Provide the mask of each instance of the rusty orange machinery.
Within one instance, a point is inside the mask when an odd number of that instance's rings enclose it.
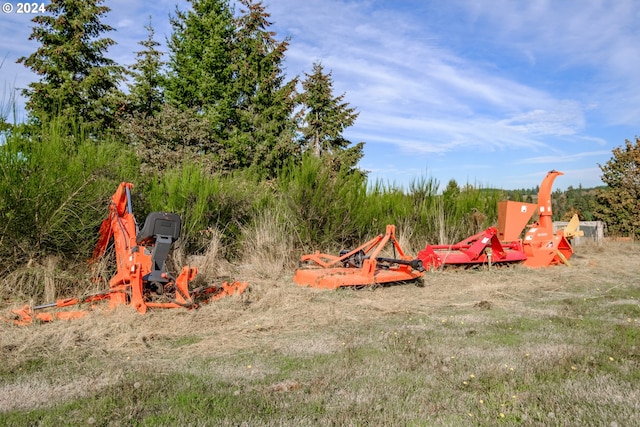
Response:
[[[427,269],[436,269],[449,265],[455,266],[487,264],[522,263],[531,268],[545,267],[562,263],[568,264],[568,259],[573,255],[573,250],[563,230],[553,232],[551,197],[551,189],[555,178],[564,173],[553,170],[544,177],[539,190],[537,204],[512,201],[503,201],[498,203],[498,228],[492,227],[453,245],[428,245],[418,253],[418,257]],[[535,212],[538,212],[538,221],[528,224]],[[525,229],[524,238],[520,238]]]
[[[467,238],[453,245],[428,245],[418,253],[417,258],[421,260],[426,268],[434,270],[446,265],[457,266],[466,266],[483,264],[487,265],[505,263],[515,263],[522,262],[527,258],[521,240],[516,240],[508,242],[501,241],[498,237],[498,230],[494,227],[490,227],[482,232]]]
[[[225,296],[242,293],[250,286],[245,282],[224,283],[191,290],[189,286],[198,273],[197,268],[192,266],[184,266],[177,278],[167,271],[165,263],[172,244],[180,237],[181,219],[177,214],[162,212],[153,212],[148,215],[140,231],[133,215],[131,200],[132,183],[122,182],[111,199],[108,217],[101,224],[98,242],[94,251],[92,261],[102,258],[113,238],[116,257],[116,274],[109,280],[109,289],[104,292],[78,298],[61,299],[53,303],[32,307],[28,306],[12,311],[15,324],[30,324],[35,319],[46,322],[56,319],[78,318],[85,315],[86,311],[72,311],[49,313],[36,311],[51,307],[65,307],[83,303],[93,303],[104,300],[108,301],[111,308],[120,305],[129,305],[144,314],[149,308],[196,308],[200,304],[207,303]]]
[[[301,259],[301,267],[296,270],[293,279],[298,285],[327,289],[336,289],[344,287],[359,287],[417,281],[421,280],[424,273],[422,262],[405,254],[395,237],[395,225],[387,225],[385,234],[380,235],[350,251],[344,251],[337,256],[317,252],[313,254],[303,255]],[[393,252],[392,257],[384,257],[380,254],[389,243]]]
[[[573,253],[573,249],[563,230],[554,231],[552,216],[552,186],[555,179],[564,173],[552,169],[546,176],[541,184],[538,194],[538,204],[534,204],[511,201],[499,202],[498,208],[499,236],[500,240],[513,240],[518,238],[522,232],[526,228],[523,240],[523,246],[526,257],[524,265],[534,268],[562,264],[567,264]],[[538,219],[535,223],[527,224],[537,209]]]

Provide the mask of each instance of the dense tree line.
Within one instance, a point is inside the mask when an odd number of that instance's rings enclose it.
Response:
[[[14,266],[53,254],[80,259],[87,255],[108,199],[120,180],[135,181],[139,190],[139,211],[172,210],[185,218],[185,238],[188,250],[201,251],[212,228],[224,230],[225,242],[238,251],[245,231],[260,218],[282,222],[276,228],[297,237],[297,247],[312,250],[318,245],[350,245],[379,232],[386,222],[409,226],[418,242],[453,243],[495,222],[497,200],[508,198],[534,203],[538,188],[508,191],[460,186],[452,180],[443,189],[432,179],[417,179],[406,189],[366,181],[366,173],[356,167],[363,154],[363,142],[353,143],[344,137],[344,131],[355,123],[359,113],[340,95],[334,95],[332,75],[320,62],[312,63],[310,72],[288,78],[283,66],[290,40],[279,40],[271,28],[270,16],[262,2],[251,0],[191,0],[186,10],[176,9],[171,19],[172,33],[167,41],[167,62],[149,17],[146,39],[140,41],[135,63],[125,66],[107,58],[107,49],[116,42],[107,36],[113,29],[101,21],[109,11],[102,0],[50,0],[45,14],[34,17],[31,38],[39,43],[35,52],[18,60],[40,77],[26,88],[28,122],[10,125],[3,114],[0,123],[4,144],[0,146],[0,192],[0,259]],[[582,219],[603,219],[613,233],[637,235],[640,229],[638,205],[640,147],[637,139],[614,150],[612,160],[601,167],[606,187],[597,189],[571,188],[553,193],[555,219],[566,219],[577,212]]]
[[[176,9],[171,19],[172,33],[167,42],[169,60],[163,64],[160,43],[156,41],[151,19],[147,26],[148,38],[140,42],[142,49],[136,53],[137,62],[126,68],[106,57],[106,50],[116,42],[104,36],[114,29],[101,21],[110,9],[100,0],[55,0],[46,6],[47,14],[35,17],[31,38],[41,44],[35,53],[18,60],[41,77],[24,91],[30,118],[38,125],[56,117],[70,117],[88,127],[97,135],[114,134],[120,136],[134,148],[146,169],[157,173],[185,162],[198,161],[206,168],[218,172],[251,169],[263,178],[273,178],[288,161],[299,160],[304,152],[353,168],[362,156],[363,143],[353,144],[343,137],[343,131],[354,123],[357,113],[339,96],[333,96],[331,73],[325,73],[320,63],[313,64],[313,72],[300,81],[298,75],[288,80],[282,68],[289,40],[278,40],[271,28],[270,16],[262,2],[238,0],[238,10],[227,0],[191,0],[189,10]],[[119,88],[128,76],[129,80],[127,94]]]
[[[177,6],[170,19],[172,30],[164,52],[149,17],[146,39],[140,41],[134,64],[117,64],[108,57],[108,49],[116,43],[109,35],[114,29],[103,22],[110,10],[103,0],[52,0],[45,8],[46,12],[35,17],[30,38],[38,43],[36,51],[17,60],[39,77],[22,91],[27,100],[28,122],[10,125],[3,113],[0,127],[5,143],[0,150],[2,204],[0,238],[0,258],[13,266],[55,255],[82,260],[90,249],[101,213],[118,181],[135,181],[138,191],[137,211],[174,210],[185,217],[185,239],[188,250],[203,250],[202,232],[217,226],[225,231],[227,242],[236,242],[243,227],[248,227],[254,211],[267,209],[279,187],[271,183],[278,178],[280,189],[289,185],[282,180],[298,178],[297,170],[312,170],[329,180],[328,187],[348,175],[355,188],[366,188],[366,174],[357,168],[364,142],[353,144],[343,136],[343,131],[354,123],[358,113],[339,95],[333,95],[331,72],[326,72],[320,63],[313,63],[311,73],[287,78],[283,66],[290,40],[279,40],[271,28],[270,15],[260,0],[190,0],[185,10]],[[280,201],[297,211],[288,200]]]
[[[593,188],[585,188],[580,185],[576,188],[570,185],[566,190],[555,189],[552,193],[553,219],[557,221],[569,221],[576,213],[582,221],[592,221],[597,219],[598,203],[598,195],[603,187]],[[537,203],[537,198],[539,190],[539,185],[528,189],[506,190],[507,199],[512,200],[521,201],[527,203]]]

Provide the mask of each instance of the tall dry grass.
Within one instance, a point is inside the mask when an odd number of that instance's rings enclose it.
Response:
[[[257,214],[252,223],[242,229],[243,254],[242,262],[251,266],[257,276],[264,279],[277,279],[288,273],[296,265],[295,232],[287,213],[279,210],[266,210]]]

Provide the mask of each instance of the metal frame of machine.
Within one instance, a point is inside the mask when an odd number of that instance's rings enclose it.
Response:
[[[112,239],[115,248],[116,262],[116,274],[109,280],[109,289],[103,292],[83,297],[62,299],[52,303],[32,307],[28,305],[12,311],[13,322],[22,325],[31,323],[35,320],[46,322],[56,319],[69,319],[83,317],[87,311],[39,312],[41,310],[53,307],[59,308],[107,300],[111,308],[120,305],[130,305],[142,314],[151,308],[197,308],[199,304],[207,303],[226,296],[243,293],[250,285],[245,282],[224,283],[191,290],[189,286],[199,272],[195,266],[185,266],[176,278],[166,268],[166,260],[173,243],[180,237],[181,219],[177,214],[162,212],[153,212],[148,215],[143,226],[140,230],[133,214],[131,199],[132,183],[122,182],[111,199],[108,216],[101,224],[98,242],[94,251],[92,262],[103,257]]]
[[[396,239],[394,225],[386,225],[386,232],[350,251],[345,251],[338,256],[317,252],[313,254],[303,255],[301,259],[301,267],[296,270],[293,280],[299,285],[327,289],[335,289],[345,287],[356,287],[387,284],[421,280],[424,273],[424,269],[420,260],[407,256]],[[393,257],[381,257],[380,253],[388,243],[392,243]]]

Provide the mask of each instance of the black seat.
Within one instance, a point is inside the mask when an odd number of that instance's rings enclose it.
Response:
[[[143,277],[143,280],[150,282],[167,283],[169,279],[166,273],[165,263],[172,244],[180,237],[181,220],[179,215],[173,213],[157,212],[152,212],[147,216],[142,230],[138,233],[136,241],[138,245],[145,246],[153,246],[151,254],[152,265],[149,273]]]
[[[179,215],[173,213],[157,212],[152,212],[147,217],[143,227],[138,234],[137,239],[137,243],[140,245],[155,243],[157,236],[161,236],[170,239],[172,243],[180,237],[181,219]]]

